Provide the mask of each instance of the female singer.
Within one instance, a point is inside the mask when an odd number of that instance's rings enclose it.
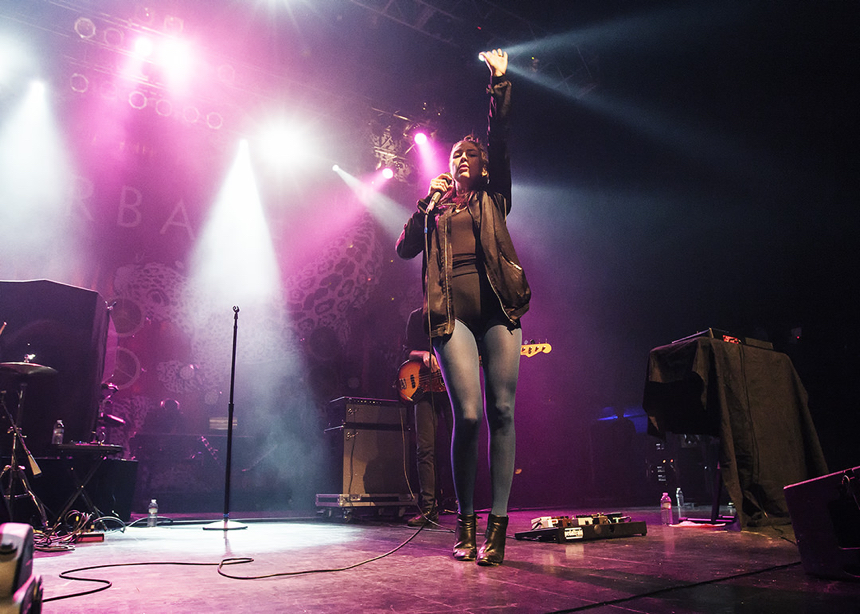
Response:
[[[488,142],[486,149],[476,137],[468,137],[452,146],[448,172],[431,180],[429,192],[405,225],[396,247],[399,257],[412,258],[424,252],[424,319],[451,399],[454,416],[451,459],[458,505],[457,540],[452,553],[455,559],[469,561],[477,559],[478,565],[493,566],[503,562],[508,515],[507,508],[515,465],[514,405],[522,338],[520,318],[528,310],[531,291],[507,230],[506,219],[511,207],[511,173],[507,144],[511,84],[506,76],[508,55],[500,49],[480,54],[491,72]],[[492,494],[492,506],[482,547],[478,550],[476,540],[476,517],[473,498],[477,467],[479,431],[484,407],[489,431],[489,460]],[[480,368],[484,373],[486,406],[481,391]]]

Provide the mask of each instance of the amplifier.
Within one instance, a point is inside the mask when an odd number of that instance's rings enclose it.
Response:
[[[332,400],[328,405],[328,426],[324,432],[327,467],[321,493],[317,495],[317,505],[326,507],[399,506],[414,502],[409,476],[413,469],[412,456],[413,445],[409,432],[407,408],[398,401],[345,397]]]
[[[407,475],[412,471],[412,444],[406,431],[369,428],[333,427],[325,430],[327,464],[325,493],[338,493],[351,495],[403,493],[409,493],[410,489]]]
[[[328,428],[333,428],[348,425],[358,428],[379,428],[389,431],[391,426],[399,430],[407,424],[407,408],[398,401],[363,398],[341,397],[329,402],[327,410]]]

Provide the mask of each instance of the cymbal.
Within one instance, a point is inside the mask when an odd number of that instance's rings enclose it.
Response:
[[[0,372],[6,372],[29,376],[29,375],[40,374],[55,374],[57,371],[51,367],[27,362],[6,362],[4,363],[0,363]]]

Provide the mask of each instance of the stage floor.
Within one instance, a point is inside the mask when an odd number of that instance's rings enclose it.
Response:
[[[440,528],[417,531],[398,519],[358,518],[350,522],[316,519],[311,511],[306,517],[244,519],[240,513],[230,517],[247,527],[240,530],[202,530],[206,523],[177,518],[156,528],[136,527],[106,534],[104,542],[80,544],[71,552],[35,554],[34,573],[43,577],[45,613],[301,612],[364,613],[512,612],[683,613],[827,613],[860,611],[860,582],[817,579],[804,573],[790,526],[753,531],[661,526],[657,509],[622,510],[634,520],[647,522],[647,535],[560,544],[516,540],[513,533],[529,530],[532,517],[582,514],[596,510],[535,510],[511,512],[505,563],[494,569],[452,559],[454,515],[442,515]],[[76,577],[108,580],[113,586],[98,593],[56,600],[63,596],[99,588],[98,584],[61,579],[60,572],[92,566],[109,566],[76,573]],[[244,577],[296,573],[249,581],[219,576],[218,565],[224,558],[252,558],[254,562],[224,566],[223,573]],[[479,532],[486,523],[486,514],[479,515]]]

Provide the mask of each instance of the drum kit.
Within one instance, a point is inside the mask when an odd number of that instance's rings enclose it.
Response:
[[[31,362],[28,355],[23,362],[8,362],[0,363],[0,381],[8,381],[17,387],[17,410],[14,419],[6,404],[4,395],[0,397],[0,403],[9,423],[8,433],[12,435],[12,441],[9,464],[5,466],[0,474],[0,485],[9,519],[15,519],[14,508],[17,499],[29,499],[38,511],[43,528],[47,528],[47,516],[43,505],[30,486],[22,460],[22,455],[27,461],[32,474],[36,478],[41,474],[41,470],[26,444],[26,439],[21,430],[26,391],[31,378],[56,374],[56,369]]]
[[[34,478],[41,475],[42,471],[26,443],[26,437],[22,429],[26,393],[29,384],[36,378],[54,376],[58,371],[52,367],[30,362],[34,356],[28,354],[22,362],[0,362],[0,419],[4,416],[9,425],[7,432],[12,436],[11,448],[8,456],[9,462],[0,473],[0,489],[7,518],[12,521],[16,518],[15,507],[18,500],[29,501],[38,514],[38,518],[33,517],[31,523],[36,528],[49,529],[46,508],[33,490],[27,476],[26,467]],[[68,454],[74,451],[97,452],[107,455],[121,452],[123,447],[105,443],[105,431],[110,427],[125,426],[125,420],[100,410],[91,443],[55,444],[55,448]],[[58,520],[64,515],[77,496],[83,496],[90,508],[96,507],[83,490],[99,464],[95,464],[87,476],[67,503]],[[102,395],[101,408],[110,403],[110,395],[117,390],[114,384],[102,384]],[[15,399],[15,417],[7,405],[7,393]],[[42,523],[37,528],[36,522]]]

